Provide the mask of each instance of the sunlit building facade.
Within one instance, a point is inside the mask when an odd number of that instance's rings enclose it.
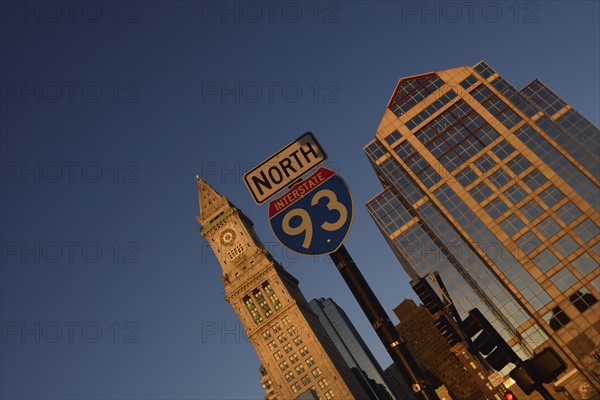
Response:
[[[385,189],[367,204],[368,210],[403,267],[413,280],[439,270],[462,318],[473,308],[478,307],[524,360],[548,345],[555,347],[569,364],[568,379],[558,380],[572,394],[583,386],[600,387],[600,271],[599,215],[600,207],[599,130],[537,79],[518,91],[484,62],[473,65],[404,78],[399,81],[372,141],[365,146],[365,152]]]
[[[200,232],[210,245],[222,268],[221,280],[226,293],[225,298],[232,306],[261,362],[261,381],[266,392],[266,398],[271,400],[305,398],[310,395],[322,400],[345,400],[368,398],[361,385],[345,362],[337,349],[331,342],[318,318],[314,313],[299,288],[299,282],[272,257],[258,237],[250,220],[224,196],[218,193],[204,181],[197,176],[197,183],[200,214],[196,219],[202,227]]]

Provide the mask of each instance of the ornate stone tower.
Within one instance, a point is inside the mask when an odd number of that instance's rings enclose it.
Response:
[[[200,214],[197,219],[202,226],[201,234],[209,242],[223,269],[222,280],[226,293],[225,300],[231,304],[244,327],[247,335],[273,384],[273,388],[281,399],[291,400],[312,389],[320,399],[369,399],[329,338],[298,287],[298,281],[283,268],[267,251],[254,231],[252,222],[225,197],[220,195],[205,182],[197,177]]]

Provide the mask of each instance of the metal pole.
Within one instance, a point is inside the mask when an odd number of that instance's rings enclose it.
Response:
[[[421,400],[434,400],[438,398],[431,386],[427,381],[423,372],[410,353],[406,344],[397,331],[380,303],[346,249],[343,245],[335,252],[330,254],[331,258],[371,324],[397,367],[405,379],[411,386],[416,397]]]
[[[555,400],[555,399],[548,391],[543,385],[544,384],[539,384],[536,388],[535,390],[545,399],[543,400]]]

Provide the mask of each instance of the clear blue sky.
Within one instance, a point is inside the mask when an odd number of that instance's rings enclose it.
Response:
[[[255,206],[241,179],[241,174],[307,130],[312,130],[329,154],[329,164],[345,178],[355,196],[355,221],[346,245],[388,312],[405,298],[414,298],[408,279],[363,207],[381,188],[361,149],[371,138],[399,77],[476,63],[483,58],[517,88],[538,77],[595,124],[599,121],[599,3],[595,1],[553,2],[479,2],[471,10],[462,2],[369,1],[252,3],[192,1],[72,2],[27,2],[3,1],[0,5],[1,240],[2,244],[1,289],[0,397],[10,399],[259,399],[264,393],[259,383],[259,362],[251,345],[245,341],[232,307],[224,301],[220,266],[199,233],[195,175],[200,175],[253,219],[258,234],[300,283],[306,298],[331,297],[346,311],[384,368],[391,362],[329,258],[301,258],[283,250],[268,227],[266,206]]]

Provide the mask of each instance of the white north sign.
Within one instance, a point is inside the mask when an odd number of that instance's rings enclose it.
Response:
[[[255,202],[260,205],[283,189],[289,186],[300,177],[322,163],[327,159],[327,155],[317,141],[311,132],[307,132],[296,140],[286,146],[281,150],[244,175],[244,181],[252,196]]]

